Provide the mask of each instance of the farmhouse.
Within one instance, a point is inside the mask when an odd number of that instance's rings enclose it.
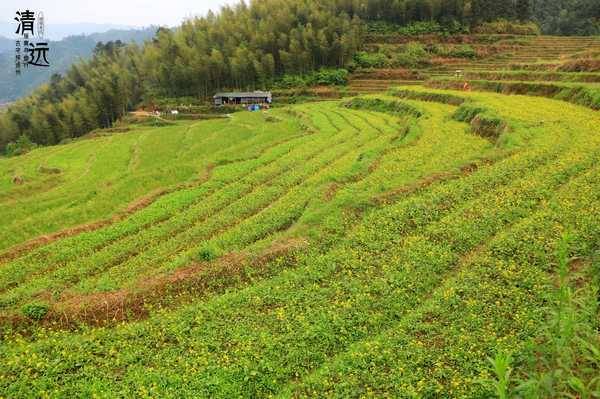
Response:
[[[217,93],[213,96],[214,104],[217,106],[227,104],[260,104],[265,103],[270,104],[272,100],[272,95],[270,91],[254,91],[252,92],[231,92]]]

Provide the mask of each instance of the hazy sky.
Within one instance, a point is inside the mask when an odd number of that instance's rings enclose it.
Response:
[[[224,4],[234,4],[238,0],[97,0],[93,1],[87,0],[1,0],[0,5],[0,22],[12,22],[17,10],[29,9],[36,12],[43,11],[48,26],[54,23],[90,23],[128,25],[134,26],[163,25],[173,26],[179,24],[183,18],[193,15],[203,15],[210,9],[217,11]]]

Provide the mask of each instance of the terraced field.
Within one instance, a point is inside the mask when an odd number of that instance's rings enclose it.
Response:
[[[26,156],[0,160],[2,205],[0,278],[0,396],[5,397],[267,397],[488,397],[517,394],[527,397],[550,397],[596,391],[598,314],[583,305],[597,303],[598,265],[593,255],[600,245],[600,115],[589,108],[547,98],[402,86],[386,93],[290,106],[261,113],[236,112],[231,118],[155,127],[133,125],[131,131],[87,138],[73,143],[34,150]],[[23,185],[14,185],[9,176],[23,176]]]
[[[274,123],[265,123],[262,115],[247,115],[241,121],[235,116],[229,120],[212,120],[199,123],[184,122],[176,126],[166,126],[159,129],[141,126],[122,134],[101,134],[69,144],[36,150],[22,157],[0,159],[0,172],[5,178],[0,181],[0,204],[3,210],[0,231],[0,252],[16,244],[61,230],[86,223],[104,220],[115,214],[125,215],[160,194],[178,188],[179,184],[196,185],[207,179],[213,167],[257,157],[274,144],[297,138],[299,125],[293,120],[278,120]],[[13,176],[19,176],[25,184],[15,186]]]
[[[514,92],[515,82],[526,82],[515,92],[518,94],[541,93],[546,96],[548,92],[561,92],[562,85],[578,87],[578,91],[594,89],[594,93],[586,96],[594,97],[595,110],[600,108],[600,98],[597,85],[600,81],[600,63],[597,59],[600,52],[600,37],[520,36],[511,35],[472,35],[468,36],[453,36],[449,38],[429,37],[417,37],[412,41],[421,41],[427,45],[445,45],[449,46],[466,45],[473,49],[476,56],[472,58],[437,57],[431,60],[429,65],[412,68],[394,68],[366,70],[355,73],[349,83],[350,92],[366,94],[388,89],[399,84],[429,84],[433,87],[463,89],[465,82],[480,89],[503,92]],[[400,52],[408,39],[404,37],[396,38],[399,43],[395,43],[395,37],[374,35],[366,46],[366,51],[375,51],[382,46],[396,46]],[[564,64],[577,59],[593,59],[596,67],[582,70],[566,68]],[[562,97],[571,97],[568,93]]]

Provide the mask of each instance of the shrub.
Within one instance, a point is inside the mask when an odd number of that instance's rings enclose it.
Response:
[[[486,138],[497,139],[507,127],[507,123],[492,111],[481,105],[470,103],[464,103],[456,110],[452,116],[454,120],[470,123],[471,129],[473,133]]]
[[[345,69],[322,69],[312,74],[312,82],[311,83],[319,85],[343,85],[347,84],[348,78],[348,71]]]
[[[437,44],[432,46],[432,52],[440,56],[454,58],[476,58],[477,54],[474,48],[468,44],[454,45],[449,45]]]
[[[470,123],[478,114],[488,111],[485,107],[476,104],[468,103],[464,103],[456,110],[452,116],[453,119],[458,121]]]
[[[23,134],[15,142],[11,142],[7,144],[5,149],[6,155],[11,156],[15,156],[22,155],[28,152],[37,147],[37,145],[31,141],[27,135]]]
[[[198,255],[198,260],[208,262],[213,260],[219,257],[220,255],[220,250],[215,245],[208,243],[207,243],[199,250]]]
[[[40,320],[44,318],[48,312],[49,309],[48,305],[39,303],[29,303],[31,304],[24,305],[21,310],[24,315],[29,318],[33,320]]]
[[[432,54],[420,43],[412,41],[405,44],[400,47],[392,47],[388,45],[381,45],[375,46],[372,52],[360,51],[355,53],[353,61],[354,68],[395,68],[399,67],[414,68],[429,65]]]
[[[507,126],[506,122],[499,117],[494,114],[485,112],[476,115],[471,121],[471,130],[473,133],[485,138],[497,139],[500,135],[505,130]]]
[[[441,24],[435,21],[419,21],[411,23],[407,25],[401,25],[383,21],[371,22],[367,24],[367,32],[374,34],[394,34],[414,36],[429,34],[435,34],[448,35],[464,33],[468,33],[468,27],[455,20],[452,20],[445,24]]]
[[[305,79],[300,75],[284,75],[276,84],[277,87],[287,88],[298,87],[302,87],[307,85]]]
[[[416,67],[426,65],[430,63],[431,54],[429,53],[421,43],[415,42],[410,42],[406,44],[401,52],[394,54],[392,62],[393,66],[412,67]]]
[[[382,53],[383,52],[369,53],[364,51],[360,51],[354,54],[354,60],[355,64],[359,67],[366,68],[379,68],[383,67],[390,66],[390,62],[386,54]]]
[[[415,117],[419,117],[423,114],[420,110],[413,106],[399,101],[389,101],[377,98],[364,98],[358,97],[342,104],[345,108],[360,109],[364,109],[397,115],[410,115]]]
[[[441,93],[423,92],[408,90],[397,89],[399,90],[392,90],[390,93],[391,95],[403,98],[413,99],[423,101],[435,102],[453,105],[459,105],[463,104],[466,100],[462,97],[450,94]]]
[[[500,19],[495,21],[483,23],[473,29],[473,33],[484,34],[504,34],[527,35],[541,35],[541,28],[534,22],[521,22],[509,21],[505,19]]]
[[[321,70],[310,72],[312,73],[301,75],[285,75],[275,82],[274,86],[278,88],[291,88],[306,87],[318,85],[343,85],[347,84],[349,71],[345,69],[319,69]]]
[[[600,110],[600,89],[596,89],[592,87],[578,86],[579,87],[566,88],[562,89],[558,94],[554,96],[557,99],[566,101],[585,106],[596,110]]]

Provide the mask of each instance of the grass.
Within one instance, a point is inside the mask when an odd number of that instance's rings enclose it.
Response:
[[[570,258],[573,243],[569,235],[565,234],[557,250],[557,276],[555,286],[550,295],[549,322],[540,337],[542,344],[534,348],[539,364],[527,370],[520,379],[521,384],[513,388],[515,392],[528,397],[555,396],[574,394],[580,397],[591,398],[600,396],[600,379],[597,374],[598,364],[600,360],[600,341],[597,333],[598,323],[598,295],[597,252],[586,258]]]
[[[379,98],[364,98],[358,97],[344,103],[343,106],[347,108],[358,109],[363,109],[396,115],[410,115],[415,117],[419,117],[423,115],[422,111],[421,111],[415,107],[409,105],[398,101],[386,101]]]
[[[518,94],[542,96],[566,101],[585,106],[595,110],[600,109],[600,86],[596,86],[592,84],[578,84],[537,82],[505,81],[471,80],[469,83],[470,88],[477,90],[482,90],[498,92],[508,94]],[[436,79],[428,82],[429,87],[459,89],[463,87],[464,79]]]
[[[600,73],[579,73],[551,72],[547,71],[543,72],[529,71],[467,71],[464,75],[465,78],[469,80],[496,80],[519,81],[547,81],[570,82],[583,82],[596,83],[600,82]]]
[[[126,134],[115,134],[81,140],[72,144],[37,149],[21,157],[0,159],[0,173],[5,176],[16,174],[22,176],[26,184],[16,185],[9,179],[1,179],[0,184],[0,203],[3,209],[0,227],[0,250],[35,237],[88,222],[108,218],[127,209],[128,205],[154,190],[171,188],[186,181],[192,183],[212,165],[254,157],[274,141],[289,138],[298,133],[294,121],[289,119],[278,123],[254,125],[261,120],[261,115],[247,116],[241,122],[236,115],[227,120],[214,120],[191,123],[183,123],[158,129],[140,127]],[[61,173],[47,174],[42,170],[55,167]]]
[[[278,396],[383,397],[510,397],[516,392],[555,396],[552,392],[582,394],[596,389],[592,370],[598,359],[593,335],[594,307],[578,305],[593,302],[595,280],[572,280],[564,267],[570,257],[591,258],[600,240],[598,161],[600,157],[599,117],[589,109],[546,98],[404,87],[391,92],[349,99],[301,104],[270,111],[269,120],[259,113],[237,112],[232,120],[213,120],[162,127],[134,127],[130,132],[35,150],[27,156],[5,160],[31,178],[22,186],[5,185],[1,194],[32,209],[28,224],[47,216],[56,223],[46,227],[45,233],[113,215],[78,206],[64,217],[65,204],[82,195],[99,208],[105,203],[88,193],[102,186],[75,189],[77,178],[104,181],[101,164],[89,163],[92,144],[115,157],[113,175],[144,182],[153,162],[150,148],[164,148],[173,163],[166,169],[190,169],[156,180],[169,190],[130,214],[90,230],[58,237],[48,244],[27,248],[0,266],[1,396],[248,397]],[[471,132],[469,124],[484,114],[511,124],[494,143]],[[111,211],[125,207],[143,183],[130,183],[132,188],[104,200]],[[580,310],[581,336],[556,334],[566,328],[564,316]],[[49,178],[55,178],[53,190],[36,189]],[[62,171],[37,176],[40,165]],[[7,250],[34,236],[15,237]],[[574,282],[585,288],[577,294],[565,287]],[[44,211],[34,212],[37,201],[48,203]],[[550,375],[554,392],[543,388]],[[570,355],[558,364],[554,354]],[[2,225],[7,237],[14,225]],[[543,370],[534,366],[541,355]],[[562,237],[569,231],[568,248]]]

